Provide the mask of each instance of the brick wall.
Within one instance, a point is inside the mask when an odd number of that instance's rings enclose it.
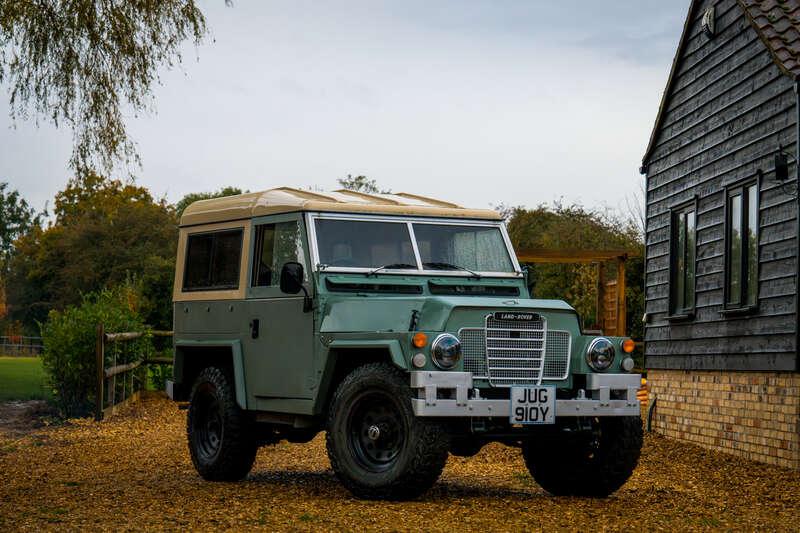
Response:
[[[651,399],[658,398],[652,424],[653,430],[666,436],[690,442],[753,460],[800,470],[800,374],[790,373],[661,370],[648,370],[648,381]]]

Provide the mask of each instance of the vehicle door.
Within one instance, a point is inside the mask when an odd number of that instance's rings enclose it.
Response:
[[[245,365],[245,379],[248,396],[259,398],[313,398],[313,389],[315,385],[313,343],[314,334],[313,312],[303,312],[304,294],[291,295],[282,293],[279,287],[281,270],[284,264],[295,261],[303,264],[306,289],[311,293],[313,284],[309,283],[308,250],[304,220],[299,213],[264,217],[254,220],[252,230],[246,322],[242,334]]]

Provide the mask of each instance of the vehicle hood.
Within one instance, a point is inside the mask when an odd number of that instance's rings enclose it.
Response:
[[[418,321],[416,329],[424,331],[444,331],[454,310],[489,311],[511,310],[520,311],[535,311],[546,315],[550,313],[567,313],[574,314],[574,309],[564,301],[558,300],[464,296],[377,297],[331,297],[325,302],[322,312],[321,332],[372,332],[385,331],[400,332],[409,331],[413,311],[418,311]]]

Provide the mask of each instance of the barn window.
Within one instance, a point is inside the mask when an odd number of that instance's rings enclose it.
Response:
[[[729,188],[726,195],[726,234],[725,309],[747,310],[754,309],[758,303],[758,255],[759,195],[757,182],[752,182]]]
[[[670,293],[670,309],[673,316],[688,316],[694,313],[695,299],[695,273],[696,251],[696,206],[692,204],[685,207],[673,210],[671,214]]]
[[[184,291],[238,289],[243,229],[236,229],[209,233],[192,234],[188,236],[183,289]]]

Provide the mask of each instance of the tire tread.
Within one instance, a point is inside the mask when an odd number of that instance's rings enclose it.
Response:
[[[193,464],[202,478],[211,481],[239,481],[248,475],[255,461],[258,445],[255,439],[251,421],[245,412],[236,403],[234,392],[231,387],[231,380],[224,371],[216,367],[207,367],[200,372],[193,386],[190,398],[194,398],[199,385],[207,382],[213,384],[217,391],[223,408],[224,430],[222,445],[218,458],[211,463],[205,462],[198,457],[192,443],[192,430],[193,412],[191,404],[187,415],[187,439]]]
[[[338,387],[331,402],[327,420],[326,445],[331,465],[341,483],[356,497],[374,500],[409,500],[419,496],[435,484],[444,468],[448,456],[449,440],[447,432],[440,424],[413,415],[410,404],[411,390],[408,384],[408,377],[402,370],[385,363],[370,363],[357,368],[344,378]],[[414,419],[416,437],[411,452],[411,459],[404,471],[390,482],[381,486],[369,486],[361,479],[358,472],[352,471],[340,455],[347,444],[340,442],[334,429],[343,404],[350,393],[367,383],[376,381],[384,383],[394,393],[403,395],[409,399],[407,408]]]

